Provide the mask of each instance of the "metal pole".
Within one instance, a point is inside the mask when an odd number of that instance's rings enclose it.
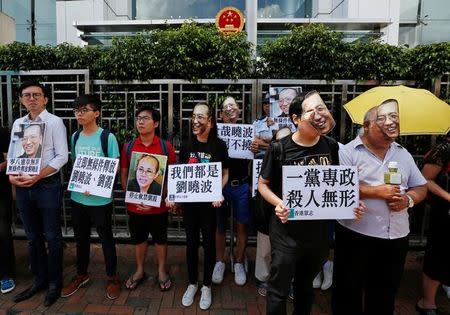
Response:
[[[252,59],[256,59],[257,34],[257,0],[246,0],[245,3],[245,28],[247,33],[248,39],[249,42],[253,44]]]
[[[35,22],[36,24],[35,17],[35,0],[31,0],[31,43],[34,47],[35,43]]]

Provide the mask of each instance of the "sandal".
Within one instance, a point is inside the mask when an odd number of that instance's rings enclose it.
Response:
[[[133,276],[135,274],[131,274],[125,284],[125,287],[130,290],[134,290],[143,282],[148,278],[145,272],[144,272],[141,278],[137,279],[134,279]]]
[[[158,282],[161,293],[162,292],[170,290],[172,286],[172,280],[170,274],[168,274],[166,279],[164,280],[159,279],[159,277],[157,277]]]

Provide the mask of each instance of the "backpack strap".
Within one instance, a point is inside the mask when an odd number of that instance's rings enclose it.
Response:
[[[101,141],[102,150],[105,157],[108,157],[108,142],[109,138],[110,130],[106,129],[103,129],[100,137]]]
[[[74,161],[75,161],[75,150],[76,144],[79,138],[80,134],[82,130],[83,129],[79,129],[74,133],[71,148],[71,160]]]
[[[126,153],[126,154],[128,162],[128,166],[129,164],[130,166],[131,158],[132,149],[136,140],[136,138],[131,139],[127,144]]]
[[[324,136],[331,150],[331,153],[332,165],[339,165],[339,145],[337,141],[332,138],[328,136]]]
[[[163,155],[168,156],[168,153],[167,140],[165,140],[161,138],[159,139],[160,141],[160,145],[162,149],[163,153]]]

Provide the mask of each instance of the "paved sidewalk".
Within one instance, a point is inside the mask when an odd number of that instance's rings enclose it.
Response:
[[[28,267],[28,256],[26,250],[26,241],[15,241],[18,275],[16,282],[17,287],[13,292],[5,295],[0,293],[0,314],[132,314],[214,314],[218,315],[233,314],[265,314],[265,299],[257,294],[253,274],[254,261],[252,261],[249,280],[245,286],[240,287],[234,284],[233,277],[227,265],[227,269],[223,285],[213,286],[213,303],[209,311],[203,311],[198,307],[199,293],[192,307],[184,308],[181,304],[181,298],[187,285],[187,273],[185,261],[185,246],[170,246],[168,260],[171,274],[175,279],[174,286],[170,291],[162,293],[155,282],[153,276],[134,291],[123,289],[118,299],[111,301],[105,297],[105,285],[106,281],[101,246],[97,244],[92,245],[90,270],[91,280],[87,285],[69,298],[61,298],[49,308],[45,308],[42,304],[44,297],[43,292],[28,300],[16,304],[12,302],[13,296],[30,285],[31,277]],[[396,306],[396,315],[408,315],[415,314],[414,305],[420,293],[420,280],[422,260],[421,252],[409,252],[406,267]],[[132,245],[118,245],[119,274],[123,282],[134,269],[134,253]],[[64,253],[64,278],[67,283],[75,273],[75,243],[68,243]],[[318,289],[312,315],[330,314],[330,291],[322,291]],[[446,314],[450,314],[450,302],[440,289],[438,301],[440,307]],[[157,274],[153,257],[153,248],[150,247],[146,271],[150,275]],[[254,257],[255,248],[249,248],[249,257]],[[290,312],[292,304],[288,302]]]

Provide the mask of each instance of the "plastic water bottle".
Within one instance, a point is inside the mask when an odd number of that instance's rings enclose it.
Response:
[[[395,184],[400,185],[401,183],[401,175],[398,171],[398,166],[396,161],[390,161],[388,165],[388,172],[384,173],[384,180],[385,184]]]

